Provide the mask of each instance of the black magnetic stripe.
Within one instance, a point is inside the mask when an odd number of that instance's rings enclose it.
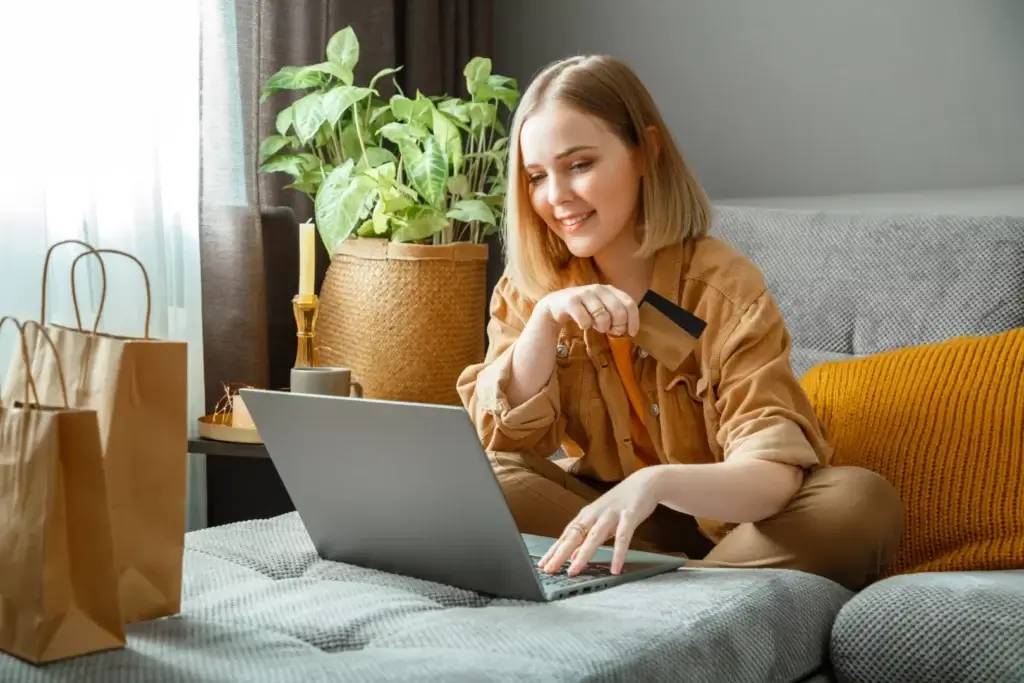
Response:
[[[648,290],[640,303],[647,302],[658,310],[695,339],[700,337],[707,325],[706,321],[670,301],[652,290]]]

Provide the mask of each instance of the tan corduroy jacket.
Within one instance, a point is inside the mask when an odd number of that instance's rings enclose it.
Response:
[[[791,340],[776,304],[768,292],[762,275],[754,264],[718,238],[707,237],[661,250],[657,255],[651,289],[706,321],[707,326],[682,364],[673,371],[654,359],[658,350],[637,348],[634,354],[634,372],[651,415],[644,417],[660,462],[703,465],[738,458],[757,458],[808,468],[829,464],[832,450],[827,433],[790,368]],[[525,451],[549,457],[561,447],[572,460],[570,473],[607,482],[619,481],[640,467],[630,437],[630,403],[611,356],[607,337],[590,329],[584,333],[574,324],[563,328],[558,339],[556,370],[539,394],[512,408],[504,392],[510,375],[512,350],[533,309],[533,303],[522,297],[506,275],[497,284],[492,299],[488,349],[484,362],[468,367],[459,378],[458,390],[487,451]],[[700,520],[702,529],[717,541],[728,528],[710,520]]]

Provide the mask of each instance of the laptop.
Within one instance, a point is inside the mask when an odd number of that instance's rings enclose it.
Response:
[[[621,574],[610,574],[611,548],[601,547],[588,568],[574,578],[567,575],[568,564],[550,576],[535,565],[555,539],[520,533],[468,413],[461,407],[306,394],[242,388],[241,395],[281,479],[319,555],[325,559],[422,579],[499,597],[535,601],[550,601],[619,585],[678,569],[687,562],[683,558],[631,550]]]

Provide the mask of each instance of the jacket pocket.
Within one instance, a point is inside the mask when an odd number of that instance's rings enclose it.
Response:
[[[574,421],[584,422],[594,394],[595,371],[583,338],[565,338],[559,339],[556,357],[556,370],[558,378],[561,408],[562,412],[570,423]]]

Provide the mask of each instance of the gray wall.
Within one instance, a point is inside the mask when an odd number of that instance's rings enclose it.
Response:
[[[631,63],[651,90],[687,158],[713,198],[896,192],[1024,184],[1024,0],[515,0],[495,0],[495,71],[520,78],[522,88],[547,61],[578,53],[611,53]]]

